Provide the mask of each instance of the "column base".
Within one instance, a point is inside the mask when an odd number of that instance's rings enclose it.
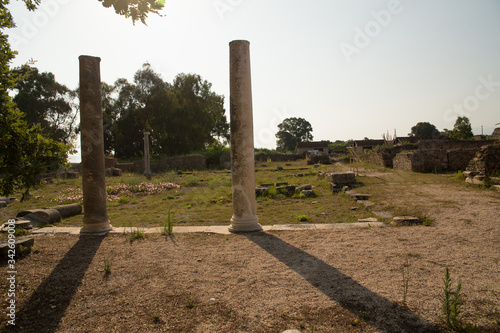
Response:
[[[237,218],[233,216],[231,219],[231,224],[229,227],[229,231],[232,232],[248,232],[263,231],[263,230],[262,226],[258,223],[259,220],[257,216],[255,216],[248,218]]]
[[[113,228],[108,220],[104,222],[98,223],[84,223],[80,231],[81,236],[82,235],[104,235],[106,234],[113,229]]]

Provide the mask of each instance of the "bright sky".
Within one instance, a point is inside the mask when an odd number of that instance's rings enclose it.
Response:
[[[380,139],[383,133],[397,131],[398,136],[406,136],[417,122],[430,122],[440,130],[453,128],[457,116],[469,116],[475,133],[480,135],[483,124],[485,134],[491,133],[500,119],[500,0],[426,0],[416,1],[316,0],[308,1],[286,0],[165,0],[164,17],[150,15],[147,26],[126,19],[105,8],[96,0],[42,0],[42,6],[34,13],[28,12],[18,0],[9,5],[18,27],[9,31],[12,46],[20,52],[13,65],[21,65],[33,57],[39,70],[54,72],[57,81],[75,89],[78,83],[78,55],[100,56],[101,60],[101,80],[110,84],[122,77],[132,80],[134,74],[145,61],[169,83],[179,73],[197,73],[213,84],[213,91],[226,97],[226,114],[229,115],[229,41],[243,38],[250,41],[253,95],[255,147],[276,148],[277,125],[286,117],[303,117],[312,124],[314,140]]]

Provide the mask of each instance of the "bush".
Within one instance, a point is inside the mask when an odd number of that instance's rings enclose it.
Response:
[[[305,222],[309,221],[309,217],[307,215],[301,214],[302,215],[298,215],[297,218],[298,221]]]

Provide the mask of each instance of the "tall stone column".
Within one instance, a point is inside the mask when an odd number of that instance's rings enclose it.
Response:
[[[144,157],[145,169],[144,174],[149,181],[151,178],[150,160],[149,147],[149,132],[144,132]]]
[[[254,148],[253,133],[253,121],[250,60],[249,42],[244,40],[230,41],[230,118],[231,140],[231,160],[233,213],[229,230],[233,232],[261,231],[262,228],[256,215],[255,184]]]
[[[103,132],[103,123],[101,99],[100,62],[100,58],[88,56],[79,56],[80,70],[80,119],[81,141],[81,154],[82,160],[81,167],[82,175],[83,197],[84,212],[83,223],[80,234],[104,234],[112,229],[108,219],[106,203],[105,166]]]

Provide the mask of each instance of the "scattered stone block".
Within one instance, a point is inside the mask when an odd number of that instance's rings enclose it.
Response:
[[[276,187],[284,186],[288,185],[288,182],[279,182],[281,183],[276,183]]]
[[[367,200],[372,196],[368,194],[363,194],[357,193],[353,191],[347,191],[346,194],[351,197],[355,199],[355,200],[359,200],[364,201],[362,200]]]
[[[25,255],[30,253],[31,249],[34,244],[34,238],[32,237],[27,237],[29,238],[16,239],[14,245],[15,243],[15,257],[18,258]],[[4,261],[11,259],[8,255],[9,255],[9,250],[10,248],[8,242],[1,242],[0,245],[0,258]]]
[[[303,190],[299,193],[305,195],[307,197],[315,197],[314,191],[312,190]]]
[[[371,218],[358,219],[358,222],[378,222],[378,219],[374,217],[369,217]]]
[[[417,225],[422,224],[422,220],[421,222],[417,217],[407,216],[398,216],[393,218],[393,225],[400,226],[404,226]]]
[[[14,228],[15,230],[22,229],[28,230],[32,229],[32,226],[29,220],[26,220],[22,218],[16,218],[16,220],[14,223]],[[0,231],[3,232],[7,232],[9,223],[5,223],[0,227]]]
[[[275,185],[272,183],[263,183],[265,184],[261,184],[258,186],[263,187],[270,187]]]
[[[7,202],[2,200],[0,200],[0,208],[6,207],[7,206]]]
[[[256,196],[264,196],[268,194],[269,190],[267,187],[260,186],[256,186],[258,187],[255,187]]]
[[[115,177],[122,176],[123,172],[121,169],[112,167],[114,168],[109,168],[105,169],[105,176],[108,177]]]
[[[288,166],[292,166],[292,164],[288,163],[284,165]]]
[[[320,166],[320,164],[314,164],[314,168],[319,168]]]
[[[342,189],[342,187],[332,182],[330,182],[330,191],[335,194],[336,193],[340,192]]]
[[[64,178],[67,179],[78,179],[80,175],[80,173],[78,172],[67,172],[64,174]]]
[[[480,174],[473,177],[468,177],[466,180],[467,183],[475,185],[483,185],[485,180],[485,176]]]
[[[57,210],[60,214],[62,218],[65,218],[78,215],[82,213],[82,207],[80,204],[74,203],[75,204],[71,204],[56,206],[50,208],[53,209]]]
[[[279,166],[277,168],[278,171],[282,171],[283,169],[283,167]]]
[[[306,190],[312,190],[312,185],[310,184],[305,184],[307,185],[298,186],[296,189],[297,192],[300,192]]]
[[[53,209],[35,209],[33,210],[23,211],[17,214],[17,217],[21,217],[25,219],[30,221],[32,226],[36,227],[59,222],[62,218],[61,214],[57,210]]]
[[[464,171],[463,174],[466,178],[471,177],[473,177],[479,174],[481,172],[475,171]]]
[[[351,172],[346,172],[348,173],[331,173],[327,174],[327,180],[341,187],[345,185],[349,185],[355,183],[355,173]]]

